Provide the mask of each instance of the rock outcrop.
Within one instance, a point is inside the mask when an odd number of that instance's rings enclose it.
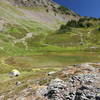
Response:
[[[40,95],[43,95],[41,96],[48,97],[48,99],[53,100],[100,100],[100,73],[98,72],[99,68],[94,68],[91,64],[87,63],[86,64],[76,65],[74,66],[77,66],[76,70],[77,72],[80,67],[80,69],[84,69],[83,72],[83,73],[78,72],[70,77],[68,80],[64,81],[58,78],[57,78],[53,80],[51,80],[50,84],[47,86],[46,91],[47,92],[41,91],[44,93]],[[73,71],[73,68],[69,68],[70,70],[72,69]]]

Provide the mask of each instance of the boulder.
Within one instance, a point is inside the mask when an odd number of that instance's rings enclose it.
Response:
[[[9,74],[11,76],[12,76],[16,77],[20,75],[20,72],[17,70],[16,69],[12,70]]]
[[[57,72],[55,71],[50,71],[52,72],[48,72],[48,76],[51,75],[55,74]]]
[[[53,80],[51,80],[51,81],[48,87],[47,86],[48,93],[44,95],[46,96],[51,100],[64,100],[64,95],[65,95],[64,91],[65,92],[64,90],[66,86],[66,83],[62,80],[58,78],[57,78]]]
[[[16,82],[16,86],[18,86],[22,84],[20,83],[22,82],[18,81]]]

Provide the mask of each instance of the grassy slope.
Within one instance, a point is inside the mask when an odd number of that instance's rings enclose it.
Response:
[[[25,16],[23,13],[18,10],[19,9],[13,6],[8,3],[6,3],[2,1],[0,1],[0,14],[1,22],[4,21],[4,24],[1,23],[2,27],[3,25],[3,29],[0,33],[0,37],[1,41],[0,42],[1,47],[4,48],[4,52],[9,53],[10,53],[11,49],[13,54],[14,51],[14,53],[21,52],[21,53],[23,52],[24,54],[25,47],[23,45],[23,43],[19,42],[18,44],[16,43],[15,45],[13,41],[18,39],[22,39],[24,37],[29,33],[33,33],[33,37],[26,40],[27,43],[27,41],[32,43],[29,44],[31,44],[32,47],[34,43],[31,42],[34,40],[35,43],[42,44],[39,42],[43,42],[42,41],[49,32],[49,31],[53,31],[47,27],[48,26],[41,23],[37,22],[33,19],[30,19],[26,17]],[[12,48],[17,48],[13,50]],[[23,48],[21,48],[22,46]]]
[[[89,28],[72,28],[68,31],[67,32],[63,32],[57,33],[58,32],[51,34],[49,34],[46,39],[45,42],[52,45],[54,44],[59,46],[68,47],[76,47],[76,46],[84,47],[88,48],[86,47],[90,47],[94,46],[95,48],[95,46],[99,47],[100,37],[100,31],[96,30],[100,27],[100,24],[97,25]],[[81,44],[79,43],[83,42],[85,43],[81,46]]]

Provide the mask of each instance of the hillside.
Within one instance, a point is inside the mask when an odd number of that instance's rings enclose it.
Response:
[[[64,25],[60,25],[62,26],[52,34],[48,35],[46,41],[47,43],[52,45],[54,44],[58,46],[67,47],[78,47],[83,48],[87,50],[88,49],[92,50],[96,50],[96,48],[99,52],[100,45],[99,47],[100,43],[100,19],[96,18],[88,17],[81,17],[78,21],[74,21],[74,20],[68,22]]]
[[[0,100],[2,100],[1,98],[4,98],[4,100],[10,100],[7,98],[12,98],[12,96],[16,97],[19,93],[25,93],[27,92],[23,91],[29,89],[30,86],[35,87],[33,90],[29,91],[30,93],[34,93],[33,91],[37,88],[36,84],[40,86],[41,85],[45,86],[44,85],[48,83],[47,81],[51,81],[51,77],[50,76],[48,80],[47,74],[50,72],[55,72],[59,73],[70,65],[77,64],[91,62],[95,62],[95,65],[100,63],[96,63],[100,61],[100,19],[87,17],[82,17],[80,16],[76,13],[71,10],[60,5],[51,0],[0,0],[0,76]],[[10,76],[10,75],[13,70],[16,71],[16,70],[21,74],[18,76]],[[57,76],[52,76],[54,78]],[[60,77],[62,77],[61,73]]]
[[[49,27],[51,29],[55,27],[56,28],[60,24],[66,22],[64,21],[68,22],[66,21],[73,19],[77,19],[80,17],[77,14],[68,9],[61,6],[50,0],[49,1],[47,0],[43,0],[45,1],[41,0],[40,1],[34,0],[1,0],[0,3],[0,16],[2,21],[6,21],[5,20],[9,22],[12,22],[12,24],[21,24],[20,20],[25,21],[23,20],[27,21],[27,19],[30,23],[30,21],[34,21],[40,24],[40,23],[44,25],[45,26]]]
[[[75,20],[79,19],[79,16],[75,13],[68,9],[66,9],[63,7],[55,3],[56,2],[46,0],[42,2],[41,0],[40,1],[32,0],[0,0],[0,30],[1,48],[4,48],[5,52],[7,47],[8,48],[11,50],[13,48],[20,49],[19,47],[25,48],[28,49],[28,47],[33,47],[33,45],[42,44],[44,41],[46,36],[55,30],[63,23],[67,22],[68,20],[75,19]],[[64,11],[65,9],[66,13]],[[7,46],[9,45],[10,47]],[[9,54],[9,51],[8,52]]]
[[[84,25],[80,27],[71,26],[69,25],[68,27],[67,28],[66,23],[70,24],[71,19],[73,24],[73,20],[78,21],[80,17],[80,16],[75,13],[72,11],[59,5],[56,3],[50,0],[38,0],[40,1],[32,0],[1,0],[0,3],[0,26],[1,52],[4,48],[4,53],[10,54],[14,53],[15,54],[19,52],[23,52],[23,50],[29,50],[36,47],[50,46],[63,47],[74,47],[78,46],[79,48],[81,45],[82,49],[84,46],[86,50],[88,47],[93,48],[98,48],[99,44],[99,26],[100,20],[98,19],[92,18],[80,18],[84,21],[79,20],[81,21],[79,24],[82,23],[87,24],[91,24],[90,27],[84,27]],[[16,48],[14,51],[13,48]],[[69,26],[70,28],[70,30],[69,31]],[[9,51],[7,52],[5,52],[5,51]],[[64,29],[59,29],[62,28]],[[61,28],[60,26],[61,24]],[[65,24],[65,28],[64,26]]]

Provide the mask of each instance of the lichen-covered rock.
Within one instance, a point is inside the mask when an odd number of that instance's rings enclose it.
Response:
[[[67,75],[71,73],[72,74],[73,72],[73,74],[68,80],[64,81],[58,78],[57,78],[53,80],[52,79],[50,83],[47,87],[47,89],[44,95],[44,97],[48,97],[48,99],[53,100],[100,100],[100,74],[98,70],[100,69],[93,67],[93,66],[89,64],[91,63],[85,63],[87,64],[82,64],[75,66],[78,68],[71,68],[67,69]],[[83,69],[83,73],[79,71],[81,70]],[[74,74],[76,70],[76,72],[78,73]],[[63,72],[66,73],[66,71]],[[73,71],[70,70],[72,69]]]
[[[51,99],[49,100],[100,100],[100,84],[99,86],[100,78],[100,74],[95,75],[95,74],[81,74],[73,76],[69,79],[69,81],[65,83],[65,82],[59,79],[56,79],[52,81],[51,82],[48,87],[48,94],[45,96],[49,96],[47,97]]]

